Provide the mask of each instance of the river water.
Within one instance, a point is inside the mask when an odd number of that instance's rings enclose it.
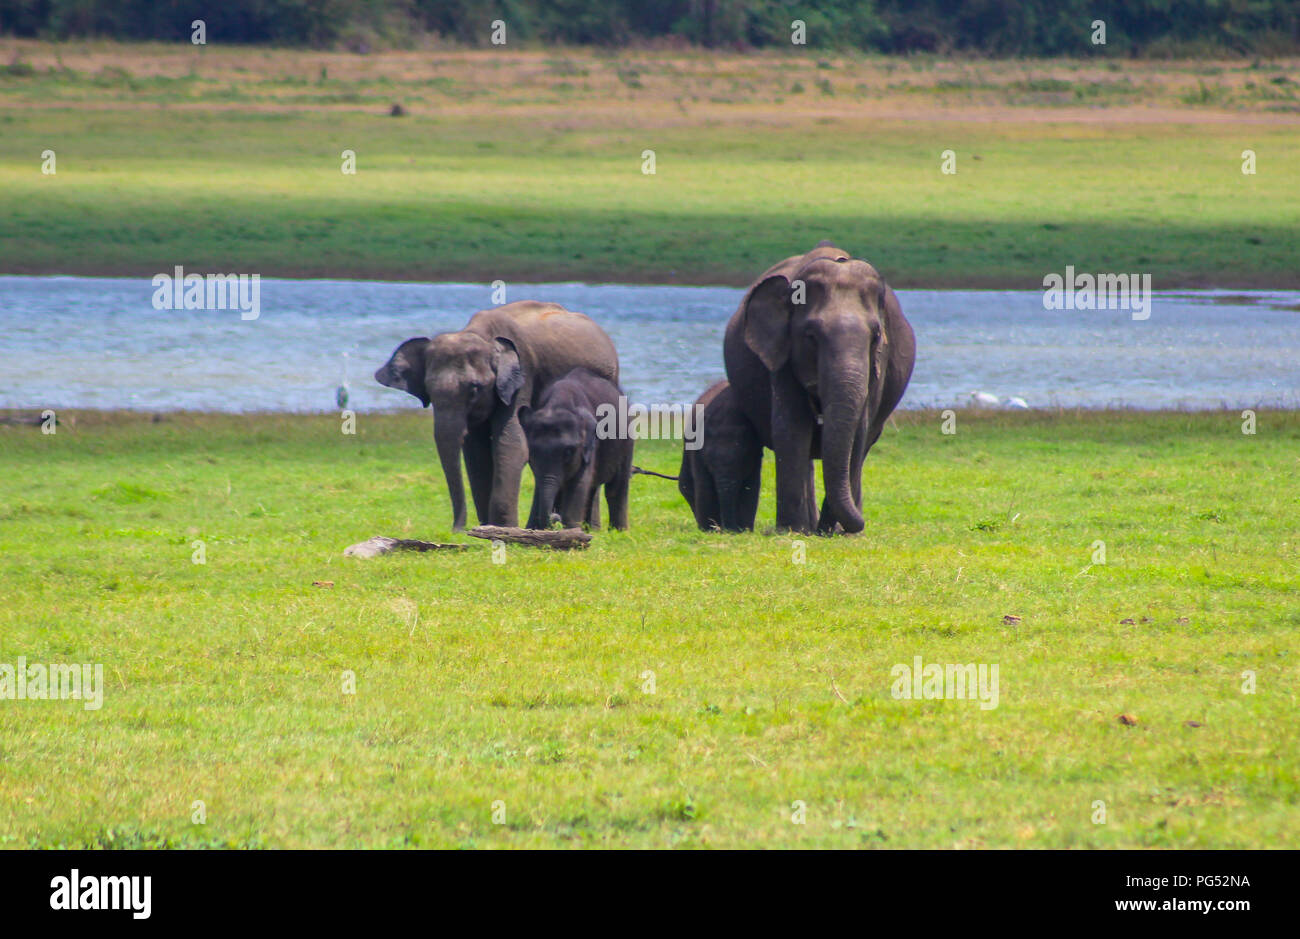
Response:
[[[486,285],[262,279],[259,318],[245,321],[238,310],[215,312],[155,310],[149,279],[0,276],[0,407],[304,412],[334,410],[337,387],[347,385],[350,407],[358,411],[419,406],[412,398],[374,383],[372,373],[404,338],[461,328],[473,311],[492,305]],[[1300,407],[1300,291],[1157,291],[1148,319],[1135,321],[1127,311],[1047,311],[1038,291],[899,290],[900,302],[918,337],[918,360],[903,408],[966,404],[972,391],[1023,399],[1032,407],[1238,408],[1268,406]],[[717,287],[552,284],[509,287],[507,299],[546,299],[589,314],[611,335],[620,352],[623,383],[631,401],[645,404],[688,403],[724,372],[721,355],[723,329],[744,291]]]

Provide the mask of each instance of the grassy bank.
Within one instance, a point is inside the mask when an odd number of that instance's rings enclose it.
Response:
[[[481,541],[466,552],[345,561],[341,548],[376,533],[449,540],[450,510],[432,452],[427,413],[362,416],[352,437],[331,417],[66,414],[57,434],[0,424],[0,662],[102,662],[108,687],[98,712],[71,701],[0,701],[0,845],[475,846],[924,846],[1273,847],[1297,843],[1300,757],[1295,745],[1300,412],[1260,413],[1257,435],[1243,436],[1238,414],[1060,413],[958,414],[956,435],[941,435],[938,414],[902,412],[867,462],[868,526],[862,537],[806,540],[802,565],[790,536],[699,534],[671,481],[635,479],[630,533],[601,533],[586,553],[548,554],[510,549],[500,565]],[[925,663],[998,663],[1001,699],[990,711],[969,700],[902,701],[891,697],[891,665]],[[675,473],[678,449],[668,442],[642,442],[638,463]],[[759,527],[772,523],[770,458]],[[794,801],[807,803],[806,825],[791,823]],[[191,823],[196,799],[206,803],[206,824]],[[341,693],[345,671],[356,673],[356,694]],[[1242,694],[1243,672],[1255,673],[1256,694]]]
[[[459,280],[745,283],[773,261],[828,237],[872,261],[899,286],[1039,287],[1046,271],[1149,271],[1155,286],[1300,286],[1295,260],[1300,219],[1300,62],[1215,63],[997,62],[637,53],[609,57],[587,51],[391,53],[377,56],[97,43],[54,45],[0,40],[0,152],[0,268],[9,273],[89,273],[148,276],[174,267],[294,276]],[[1257,152],[1257,175],[1240,172],[1246,148]],[[957,174],[941,174],[941,153],[954,151]],[[356,152],[356,175],[341,172],[344,149]],[[41,174],[45,150],[56,153],[57,175]],[[654,150],[655,174],[642,173],[645,150]],[[408,115],[387,116],[397,102]]]

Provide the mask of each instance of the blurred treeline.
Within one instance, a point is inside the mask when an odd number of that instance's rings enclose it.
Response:
[[[414,46],[432,39],[479,46],[490,42],[492,20],[504,20],[509,44],[575,44],[613,46],[661,43],[737,48],[790,46],[793,20],[806,23],[806,46],[884,52],[965,52],[995,56],[1119,53],[1149,56],[1211,54],[1284,54],[1300,50],[1300,3],[1295,0],[0,0],[0,34],[52,38],[99,36],[126,39],[188,40],[193,20],[204,20],[208,42],[257,43],[371,49]],[[1106,22],[1106,46],[1095,46],[1091,40],[1094,19]]]

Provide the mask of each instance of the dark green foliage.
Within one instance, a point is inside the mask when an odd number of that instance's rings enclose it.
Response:
[[[789,47],[793,20],[805,23],[807,46],[886,52],[944,52],[957,50],[992,55],[1083,55],[1101,52],[1156,55],[1205,52],[1278,53],[1300,49],[1300,6],[1292,0],[658,0],[654,4],[635,0],[230,0],[215,6],[207,0],[0,0],[0,33],[21,36],[108,36],[126,39],[182,40],[189,37],[193,20],[205,20],[208,41],[322,46],[341,43],[360,48],[359,35],[369,35],[381,42],[403,43],[423,31],[468,44],[488,44],[493,19],[507,23],[510,41],[620,46],[639,41],[670,39],[711,47]],[[1106,45],[1092,44],[1092,21],[1106,22]]]

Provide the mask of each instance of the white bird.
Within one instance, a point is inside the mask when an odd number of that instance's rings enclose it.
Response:
[[[969,394],[973,405],[977,407],[990,407],[997,406],[1000,402],[999,398],[989,393],[977,391],[971,391]]]
[[[1030,407],[1023,398],[1017,396],[1013,396],[1005,402],[1007,408],[1022,409],[1027,409]]]

